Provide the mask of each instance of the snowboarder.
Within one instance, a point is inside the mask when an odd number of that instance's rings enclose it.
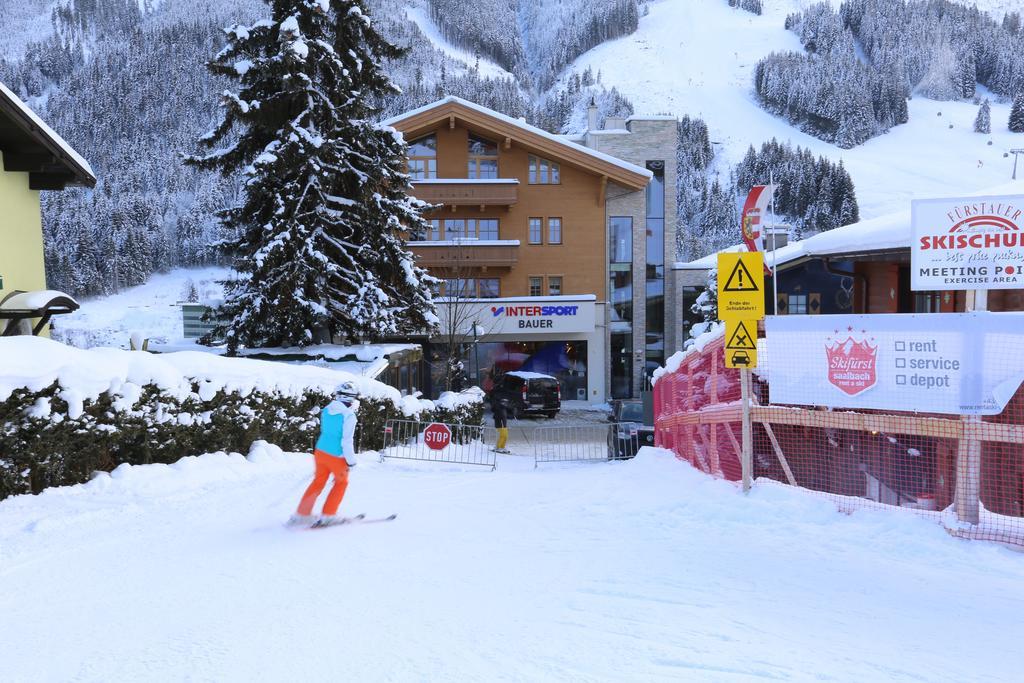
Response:
[[[498,435],[496,446],[494,450],[498,453],[507,454],[511,452],[505,448],[508,436],[508,429],[507,425],[510,400],[506,393],[500,389],[496,389],[492,394],[491,399],[491,404],[495,428],[497,429]]]
[[[349,468],[355,466],[353,438],[357,422],[356,411],[358,407],[355,388],[351,383],[345,383],[336,393],[334,400],[321,411],[319,436],[314,448],[315,470],[314,478],[303,495],[296,513],[289,520],[289,525],[324,526],[345,521],[335,515],[346,491]],[[334,478],[334,483],[323,506],[322,515],[318,518],[312,514],[314,504],[332,474]]]

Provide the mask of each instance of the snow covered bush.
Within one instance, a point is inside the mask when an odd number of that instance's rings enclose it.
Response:
[[[248,359],[226,358],[207,353],[185,352],[158,355],[112,349],[78,350],[43,338],[0,338],[0,497],[38,492],[47,487],[84,482],[96,471],[108,471],[121,464],[172,463],[185,456],[218,450],[246,452],[253,441],[265,440],[289,451],[310,452],[317,434],[319,412],[341,382],[354,381],[360,396],[357,447],[364,450],[380,450],[387,419],[407,419],[482,424],[483,412],[482,394],[476,389],[453,395],[443,395],[436,403],[401,394],[385,384],[336,370]]]

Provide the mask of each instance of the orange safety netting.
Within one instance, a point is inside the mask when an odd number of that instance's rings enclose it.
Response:
[[[795,485],[827,495],[848,512],[859,507],[898,507],[936,519],[956,535],[1024,545],[1024,387],[1020,387],[1001,415],[981,417],[772,405],[770,384],[754,371],[751,378],[752,468],[753,478]],[[740,371],[724,368],[724,339],[720,337],[687,354],[677,368],[662,375],[654,384],[655,442],[706,473],[732,481],[741,480],[742,414]]]

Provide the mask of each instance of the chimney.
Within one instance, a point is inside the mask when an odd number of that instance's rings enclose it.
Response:
[[[595,99],[592,97],[587,109],[587,126],[588,132],[598,130],[598,110]]]

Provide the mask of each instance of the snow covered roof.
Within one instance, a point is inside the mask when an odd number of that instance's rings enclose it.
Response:
[[[549,379],[557,381],[555,377],[546,374],[540,373],[516,370],[505,373],[507,375],[518,377],[525,380],[536,379]]]
[[[644,189],[652,176],[651,171],[575,142],[563,136],[550,133],[520,120],[455,96],[449,96],[442,99],[383,121],[383,125],[394,127],[404,132],[419,132],[449,117],[459,118],[470,124],[500,136],[510,138],[527,147],[536,149],[559,159],[607,176],[611,180],[635,189]]]
[[[793,242],[777,250],[776,256],[780,265],[806,257],[848,256],[897,250],[910,249],[912,241],[911,211],[908,209],[884,215],[813,235],[803,240]],[[1024,180],[978,191],[963,193],[963,197],[982,197],[992,195],[1024,194]],[[687,263],[677,263],[673,265],[673,270],[708,270],[717,266],[717,252]],[[745,250],[744,245],[735,245],[720,252],[725,253]],[[766,263],[771,264],[772,254],[768,250],[765,255]]]
[[[670,121],[674,122],[678,119],[673,115],[631,115],[626,119],[627,123],[634,121]]]
[[[62,189],[67,185],[78,185],[93,187],[97,180],[89,163],[8,88],[0,82],[0,149],[3,153],[5,169],[30,172],[30,186],[34,189]]]

